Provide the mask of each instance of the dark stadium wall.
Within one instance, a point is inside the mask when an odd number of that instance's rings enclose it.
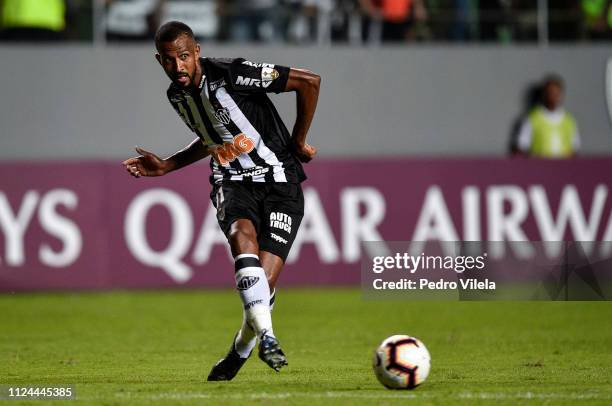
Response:
[[[449,155],[486,155],[501,156],[507,153],[511,129],[523,110],[525,95],[531,85],[548,72],[557,72],[567,81],[567,108],[576,116],[583,139],[583,152],[587,154],[609,154],[612,150],[612,131],[605,101],[605,67],[610,48],[593,46],[540,48],[534,47],[418,47],[384,48],[222,47],[203,44],[203,54],[213,56],[242,56],[254,60],[308,68],[321,74],[323,81],[319,105],[310,138],[324,156]],[[192,138],[165,99],[166,78],[154,59],[152,44],[115,47],[65,46],[60,47],[2,46],[0,62],[2,89],[0,93],[0,159],[125,158],[136,144],[166,155]],[[295,103],[292,95],[272,96],[288,124],[293,120]]]

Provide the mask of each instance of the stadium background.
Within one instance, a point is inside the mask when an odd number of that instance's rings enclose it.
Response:
[[[453,331],[470,328],[472,321],[460,319],[444,304],[411,304],[424,318],[416,320],[412,312],[361,300],[358,290],[362,239],[512,239],[512,234],[498,225],[518,214],[525,239],[612,240],[612,205],[610,201],[612,136],[610,94],[609,42],[597,42],[580,30],[579,8],[568,8],[576,36],[555,41],[559,20],[543,27],[534,1],[537,18],[528,31],[504,20],[497,39],[434,37],[400,43],[329,43],[316,38],[297,41],[246,44],[225,39],[202,41],[203,55],[232,56],[311,69],[324,78],[319,103],[309,139],[319,150],[318,158],[307,166],[307,222],[300,233],[298,248],[280,281],[279,322],[305,333],[290,318],[309,296],[320,301],[322,308],[305,308],[305,323],[319,323],[314,315],[328,310],[330,329],[363,328],[369,331],[351,338],[346,350],[356,355],[397,330],[424,336],[441,362],[438,383],[452,387],[461,360],[451,353],[443,322]],[[79,1],[80,12],[92,14],[79,20],[70,42],[0,42],[0,160],[0,300],[7,329],[3,334],[6,362],[14,371],[1,377],[0,383],[75,382],[94,400],[150,400],[143,392],[166,399],[174,389],[159,382],[177,372],[169,368],[158,381],[143,369],[144,380],[128,384],[132,395],[118,395],[126,370],[109,366],[109,385],[85,377],[98,361],[107,366],[108,356],[88,357],[86,341],[72,341],[63,331],[105,331],[101,338],[111,349],[115,338],[125,333],[138,335],[135,328],[117,326],[97,309],[108,305],[110,314],[133,323],[134,313],[145,304],[162,316],[145,315],[143,334],[154,334],[158,321],[171,330],[174,311],[184,312],[178,323],[196,343],[210,328],[201,318],[226,326],[228,334],[214,333],[224,344],[240,309],[229,288],[233,286],[231,263],[208,202],[208,167],[203,163],[160,179],[129,179],[119,163],[133,154],[134,144],[166,156],[190,141],[192,137],[165,100],[167,79],[155,61],[151,41],[107,41],[98,17],[105,12],[100,2]],[[483,317],[464,337],[477,339],[491,325],[497,326],[491,342],[506,343],[502,337],[520,327],[537,333],[531,348],[517,349],[522,367],[556,361],[552,355],[540,355],[550,342],[541,336],[544,323],[568,342],[604,347],[598,359],[593,353],[580,353],[583,370],[575,387],[567,386],[558,398],[554,394],[568,361],[559,363],[560,373],[543,372],[545,385],[521,386],[518,390],[550,390],[539,399],[573,400],[582,388],[593,389],[585,400],[609,400],[610,334],[610,306],[577,305],[569,308],[477,304],[469,308]],[[577,118],[583,145],[578,158],[551,162],[509,156],[513,127],[526,110],[526,100],[533,85],[549,72],[559,73],[566,81],[566,108]],[[429,211],[432,195],[443,197],[454,231],[417,226]],[[195,383],[222,351],[207,342],[204,365],[178,356],[193,369],[185,374]],[[328,374],[347,368],[365,389],[372,390],[371,376],[341,357]],[[294,119],[293,94],[271,96],[289,127]],[[47,355],[37,325],[55,338],[59,358]],[[61,349],[74,345],[82,364],[69,373],[56,362],[69,363],[72,355]],[[329,310],[332,306],[342,310],[359,309],[365,327]],[[162,349],[168,342],[156,341],[149,364],[166,364]],[[188,307],[215,308],[220,303],[236,311],[190,313]],[[138,345],[136,338],[120,353],[135,363]],[[304,398],[298,377],[290,376],[294,398]],[[325,387],[329,390],[350,390],[349,378]],[[338,334],[316,333],[316,344],[339,338]],[[478,358],[485,365],[497,345],[492,343]],[[543,190],[548,202],[544,209],[537,205],[537,190]],[[290,346],[309,345],[306,339],[287,337]],[[66,296],[26,294],[32,291],[61,291]],[[467,387],[473,389],[481,377],[467,374]],[[92,289],[116,292],[96,297],[84,293]],[[172,288],[144,296],[142,288]],[[581,323],[588,337],[566,327]],[[202,351],[191,341],[182,343],[197,355]],[[306,351],[295,356],[298,364],[314,354]],[[506,312],[508,319],[495,324],[498,312]],[[553,0],[549,1],[548,16],[556,16]],[[228,400],[219,392],[213,392],[211,400]],[[485,388],[498,394],[506,389],[491,385]],[[183,287],[198,288],[195,292],[174,292]],[[395,313],[386,324],[379,315]],[[494,371],[508,379],[511,370]],[[347,290],[327,290],[332,286],[351,287]],[[481,349],[464,345],[467,354]],[[509,402],[525,397],[506,395]],[[445,397],[454,391],[442,385]],[[252,385],[266,385],[250,377]],[[268,399],[256,391],[254,399]]]

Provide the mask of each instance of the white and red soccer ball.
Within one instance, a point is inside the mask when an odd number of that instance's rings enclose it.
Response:
[[[373,368],[378,379],[385,387],[392,389],[413,389],[425,381],[430,371],[430,355],[424,344],[417,338],[406,335],[394,335],[385,339],[375,351],[373,362]]]

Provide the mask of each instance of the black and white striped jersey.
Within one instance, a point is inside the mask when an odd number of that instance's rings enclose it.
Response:
[[[278,93],[284,91],[290,71],[288,67],[262,63],[253,63],[242,58],[232,59],[201,58],[200,63],[202,68],[203,76],[199,86],[191,90],[184,90],[171,83],[167,93],[169,100],[176,111],[191,130],[196,133],[211,153],[211,184],[220,183],[225,180],[249,182],[276,182],[299,183],[306,179],[300,162],[292,153],[290,145],[290,134],[266,92]]]

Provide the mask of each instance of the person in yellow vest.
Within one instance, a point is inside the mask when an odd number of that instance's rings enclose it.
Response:
[[[564,85],[560,76],[552,75],[543,80],[541,95],[541,103],[531,111],[523,122],[520,128],[517,141],[519,151],[529,156],[541,158],[568,158],[576,155],[580,147],[580,137],[576,122],[572,115],[564,109],[562,105]]]
[[[66,5],[65,0],[1,0],[0,17],[0,38],[6,40],[33,40],[37,41],[54,40],[62,39],[66,26]]]

